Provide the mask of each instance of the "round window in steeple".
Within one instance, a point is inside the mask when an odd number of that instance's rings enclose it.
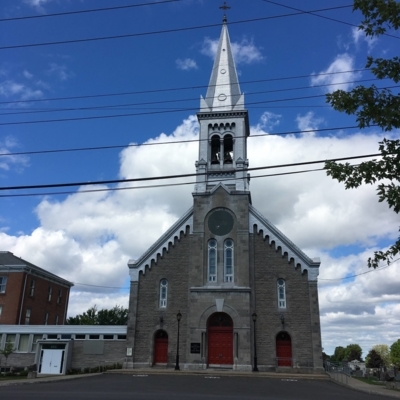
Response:
[[[224,94],[220,94],[218,97],[218,100],[221,101],[225,101],[227,98],[228,97]]]
[[[226,72],[226,70],[225,69],[221,69],[220,72],[221,74],[225,74]]]

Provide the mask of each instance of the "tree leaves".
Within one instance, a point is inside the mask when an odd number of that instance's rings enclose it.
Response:
[[[128,309],[124,308],[121,306],[117,305],[110,309],[103,309],[98,312],[96,304],[85,312],[74,317],[69,317],[67,320],[67,324],[72,325],[126,325],[128,318]]]
[[[344,182],[346,189],[356,188],[364,184],[377,184],[378,202],[387,202],[388,206],[396,213],[400,213],[400,140],[384,139],[379,145],[379,150],[382,154],[382,158],[364,162],[358,165],[342,164],[334,162],[328,162],[324,165],[328,175],[340,182]],[[372,84],[370,87],[358,86],[350,91],[339,90],[327,95],[326,101],[336,110],[355,116],[359,127],[364,128],[376,125],[386,132],[400,128],[400,95],[394,93],[390,90],[399,86],[380,88]],[[378,36],[383,34],[389,29],[400,29],[400,2],[393,0],[354,0],[354,10],[360,10],[365,17],[359,28],[365,32],[367,36]],[[379,79],[391,79],[395,83],[400,82],[400,60],[397,56],[390,59],[368,57],[366,67]],[[374,253],[374,257],[368,260],[368,267],[377,268],[381,262],[386,261],[388,265],[400,251],[400,238],[386,251],[378,251]]]

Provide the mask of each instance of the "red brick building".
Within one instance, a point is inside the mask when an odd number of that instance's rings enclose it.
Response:
[[[63,325],[66,319],[69,299],[70,289],[74,284],[55,275],[24,260],[7,251],[0,251],[0,324],[21,325]]]

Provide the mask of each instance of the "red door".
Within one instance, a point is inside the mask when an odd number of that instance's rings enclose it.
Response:
[[[155,336],[154,347],[154,364],[167,363],[168,359],[168,336],[166,332],[164,331],[158,331]]]
[[[208,327],[208,364],[227,365],[233,365],[233,321],[227,314],[221,313],[215,313],[209,318]]]
[[[285,332],[281,332],[277,335],[276,342],[276,353],[278,364],[278,366],[287,366],[291,367],[292,365],[292,351],[291,340],[290,335]]]

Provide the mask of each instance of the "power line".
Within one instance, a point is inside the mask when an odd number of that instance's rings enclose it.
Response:
[[[174,103],[193,101],[199,101],[198,97],[194,98],[167,100],[161,100],[148,102],[130,103],[112,105],[66,108],[40,109],[25,109],[21,112],[19,108],[17,112],[0,113],[0,116],[5,115],[15,115],[44,113],[73,111],[94,110],[99,110],[110,109],[114,110],[118,107],[126,107],[161,104]],[[337,83],[323,84],[311,86],[306,86],[289,88],[268,90],[253,92],[246,92],[245,96],[251,96],[270,93],[277,93],[291,91],[313,89],[332,86],[357,83],[380,80],[377,78],[366,79]],[[213,95],[209,97],[204,97],[204,99],[212,99]],[[229,95],[226,97],[230,97],[234,95]]]
[[[179,28],[175,28],[156,31],[152,31],[110,36],[97,37],[91,38],[75,39],[49,42],[33,43],[5,46],[1,46],[0,50],[35,47],[52,45],[56,45],[76,43],[90,42],[106,40],[123,39],[121,38],[139,37],[153,35],[165,34],[177,32],[181,32],[202,29],[217,27],[221,26],[220,22],[215,24],[211,24],[194,26]],[[230,22],[229,25],[263,21],[273,19],[295,16],[304,14],[304,12],[296,12],[294,13],[284,14],[273,16],[261,17]],[[347,8],[350,6],[342,6],[338,7],[333,7],[309,11],[312,12],[319,12],[342,8]]]
[[[387,268],[391,266],[394,263],[400,260],[400,258],[397,259],[392,261],[391,260],[391,264],[380,268],[370,270],[362,273],[344,277],[342,278],[331,279],[323,278],[318,278],[318,280],[331,281],[339,281],[353,278],[359,276],[369,273],[382,270]]]
[[[9,190],[20,190],[41,189],[63,187],[88,186],[93,185],[119,184],[121,183],[150,181],[183,178],[208,175],[210,173],[191,173],[189,174],[167,175],[154,177],[136,178],[112,180],[108,180],[88,182],[89,181],[80,182],[48,184],[34,185],[22,185],[16,186],[0,187],[0,191]],[[363,155],[355,156],[311,161],[305,162],[284,164],[268,166],[248,168],[246,171],[255,171],[269,169],[290,167],[323,163],[333,161],[340,161],[374,157],[382,155],[378,153],[376,154]],[[237,172],[233,168],[230,172]]]
[[[102,146],[78,148],[60,149],[41,150],[33,151],[22,152],[6,153],[0,153],[0,157],[3,156],[31,155],[35,154],[39,154],[60,153],[64,152],[87,151],[102,150],[122,148],[137,147],[148,146],[165,145],[174,144],[191,143],[205,141],[209,139],[188,139],[186,140],[181,140],[166,142],[149,143],[116,145]],[[273,133],[261,134],[254,134],[248,137],[249,138],[275,136],[294,134],[310,133],[319,132],[326,132],[334,130],[354,129],[358,129],[359,127],[357,124],[352,126],[345,126],[329,128],[325,128],[305,130],[287,131]],[[245,136],[237,136],[237,138],[242,138]],[[375,127],[378,125],[371,125],[371,127]]]
[[[38,99],[6,101],[1,101],[0,104],[30,103],[52,101],[71,100],[93,98],[108,97],[141,94],[158,93],[162,92],[186,90],[201,89],[210,87],[225,86],[230,85],[229,82],[228,84],[212,85],[202,85],[186,87],[169,88],[163,89],[158,89],[135,91],[88,95],[61,97]],[[360,72],[371,70],[368,68],[364,68],[362,69],[358,69],[336,72],[329,72],[312,75],[303,75],[284,77],[272,78],[257,80],[244,81],[240,83],[241,85],[257,83],[269,82],[287,80],[307,78],[313,77],[333,75]]]
[[[165,114],[181,112],[189,112],[197,110],[199,108],[190,107],[185,108],[175,109],[168,110],[152,111],[135,113],[121,114],[117,114],[97,116],[78,117],[70,118],[63,118],[47,120],[33,120],[27,121],[5,122],[0,123],[0,126],[13,125],[24,125],[28,124],[49,123],[59,122],[76,121],[90,120],[103,119],[118,118],[138,116],[148,115]],[[285,101],[294,101],[314,98],[318,98],[325,97],[324,93],[323,95],[302,96],[293,98],[270,100],[254,102],[246,103],[249,105],[260,104],[273,103]],[[225,106],[213,107],[215,108],[222,108]]]
[[[262,0],[265,2],[280,6],[289,9],[302,12],[310,15],[328,20],[342,24],[358,28],[360,27],[358,25],[347,22],[329,17],[324,16],[317,14],[314,13],[318,11],[307,11],[293,7],[292,7],[282,4],[269,0]],[[385,33],[382,34],[385,36],[391,37],[393,38],[400,39],[398,36]],[[353,5],[349,6],[347,7],[353,7]]]
[[[47,120],[34,120],[24,121],[6,122],[0,123],[0,126],[13,125],[24,125],[28,124],[49,123],[59,122],[76,121],[91,120],[102,119],[119,118],[139,116],[149,115],[164,114],[195,111],[193,107],[189,108],[173,109],[165,110],[151,111],[135,113],[121,114],[117,114],[97,116],[76,117],[70,118],[63,118]],[[268,100],[253,102],[248,102],[247,105],[253,105],[273,103],[288,101],[295,101],[309,99],[321,98],[327,96],[324,94],[319,95],[303,96],[289,98]],[[382,88],[377,88],[381,90],[384,89],[398,88],[400,85],[395,85]],[[214,107],[214,109],[225,107],[223,105],[218,107]]]
[[[66,12],[54,13],[39,15],[22,16],[20,17],[4,18],[0,19],[0,22],[6,22],[11,21],[32,19],[54,17],[59,16],[74,15],[78,14],[98,12],[105,11],[109,11],[147,6],[182,1],[180,0],[162,0],[154,2],[134,4],[130,5],[118,6],[109,7],[93,9],[73,11]]]
[[[387,268],[392,265],[388,265],[377,269],[373,269],[362,273],[342,278],[332,279],[328,279],[318,278],[318,280],[333,281],[339,281],[348,279],[363,275],[369,273],[379,271]],[[72,282],[75,284],[73,285],[79,285],[93,287],[103,288],[114,289],[128,290],[131,288],[127,287],[118,287],[104,286],[81,283]],[[400,260],[400,259],[395,259],[397,260],[392,261],[392,263],[396,262],[396,261]]]

